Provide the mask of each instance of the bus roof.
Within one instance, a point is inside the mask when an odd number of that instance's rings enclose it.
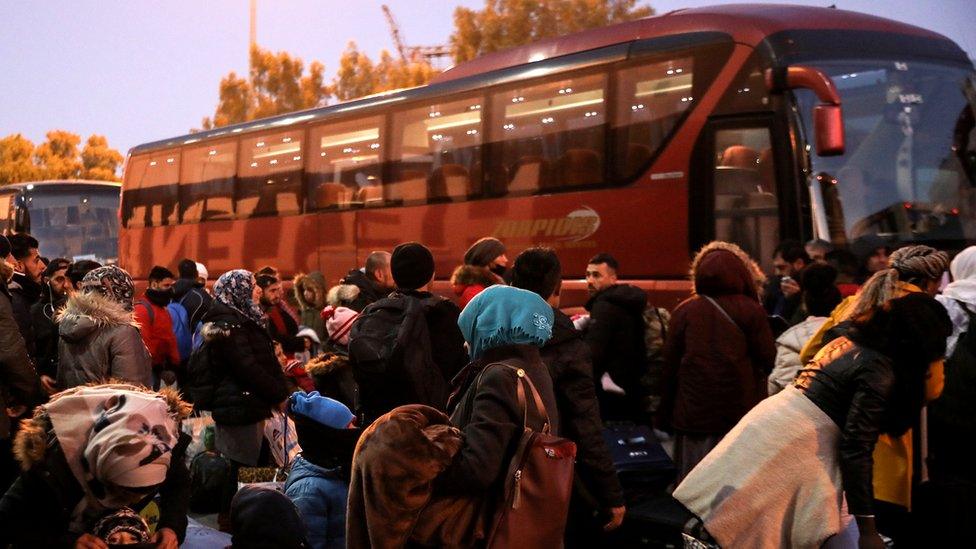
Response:
[[[771,35],[788,30],[854,30],[884,32],[945,41],[954,47],[952,53],[968,61],[962,51],[944,36],[919,27],[857,12],[828,8],[770,4],[731,4],[719,6],[677,10],[665,14],[547,39],[531,44],[489,54],[453,67],[437,76],[426,86],[383,92],[341,103],[299,111],[146,143],[130,149],[129,155],[192,144],[207,139],[219,139],[260,130],[288,127],[293,124],[345,114],[384,104],[398,103],[437,93],[457,93],[504,82],[522,73],[538,70],[535,62],[547,60],[545,74],[568,68],[557,66],[560,61],[576,53],[585,57],[589,51],[593,57],[582,62],[604,62],[627,58],[628,51],[611,47],[636,41],[697,33],[701,36],[721,34],[739,43],[755,47]]]
[[[63,186],[81,185],[90,186],[116,187],[117,188],[121,186],[121,182],[113,181],[91,180],[80,180],[62,179],[60,180],[46,180],[23,182],[9,184],[3,186],[0,190],[12,189],[21,190],[29,188]]]

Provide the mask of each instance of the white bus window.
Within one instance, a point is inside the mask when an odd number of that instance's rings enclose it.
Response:
[[[230,219],[233,215],[234,187],[236,168],[237,141],[231,141],[185,149],[182,154],[182,170],[180,184],[180,197],[182,222],[195,222],[211,220]]]
[[[623,69],[617,72],[617,109],[613,124],[615,143],[615,174],[618,180],[626,180],[637,176],[667,139],[684,113],[691,107],[696,99],[693,92],[694,59],[689,56]]]
[[[399,204],[415,204],[430,201],[461,201],[478,193],[480,185],[480,165],[482,137],[482,98],[477,97],[448,103],[438,103],[394,114],[393,120],[392,180],[385,185],[386,199]]]
[[[317,126],[310,129],[309,160],[306,175],[306,192],[309,210],[340,209],[363,204],[370,206],[383,204],[382,184],[381,180],[383,135],[383,116],[367,118]]]
[[[512,89],[495,94],[492,98],[492,115],[490,140],[493,145],[491,181],[493,194],[523,195],[543,191],[600,184],[603,180],[606,109],[606,74],[567,77],[528,87]]]
[[[177,224],[177,220],[179,192],[178,187],[180,164],[180,154],[178,150],[168,150],[132,157],[126,168],[123,198],[124,202],[123,215],[127,227],[150,227]]]
[[[295,215],[301,211],[301,182],[303,162],[302,135],[301,129],[292,131],[261,135],[242,139],[235,204],[236,217],[243,218],[262,216]]]

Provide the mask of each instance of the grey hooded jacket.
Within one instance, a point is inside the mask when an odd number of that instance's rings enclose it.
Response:
[[[59,327],[59,364],[57,381],[61,390],[92,382],[100,382],[112,378],[151,387],[151,360],[131,311],[127,311],[122,305],[96,293],[84,294],[76,293],[70,297],[65,307],[59,314],[57,320]]]

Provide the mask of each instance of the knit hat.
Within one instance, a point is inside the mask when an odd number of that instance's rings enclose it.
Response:
[[[266,548],[297,549],[310,547],[307,537],[307,528],[297,508],[287,496],[271,488],[249,485],[244,485],[234,496],[231,505],[230,516],[233,535],[231,547],[249,549]]]
[[[506,248],[502,242],[495,238],[491,237],[484,237],[475,242],[466,252],[464,256],[464,264],[482,267],[487,267],[498,257],[506,253]]]
[[[397,287],[402,290],[415,290],[424,286],[432,279],[435,270],[434,257],[428,248],[418,242],[409,242],[397,246],[393,251],[390,262],[392,274]]]
[[[202,278],[207,279],[209,278],[209,273],[206,267],[202,263],[196,262],[197,274],[198,278]]]
[[[487,350],[505,345],[520,344],[529,344],[541,347],[551,338],[554,316],[552,307],[536,293],[503,285],[495,285],[484,290],[471,300],[461,313],[458,320],[459,327],[471,350],[471,359],[477,359]]]
[[[320,395],[316,390],[310,393],[295,392],[290,399],[290,411],[294,414],[304,416],[326,426],[336,429],[345,429],[355,417],[345,405],[334,399]]]
[[[150,541],[149,527],[143,518],[129,507],[124,507],[98,520],[91,534],[111,544],[119,544],[109,538],[120,533],[128,533],[139,543],[146,543]]]
[[[325,320],[326,330],[330,340],[341,345],[348,345],[349,341],[349,334],[356,318],[360,315],[354,310],[344,306],[334,307],[331,305],[322,310],[321,316]]]

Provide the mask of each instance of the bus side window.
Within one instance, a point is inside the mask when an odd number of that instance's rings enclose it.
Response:
[[[766,127],[722,129],[715,131],[713,186],[714,192],[715,239],[736,243],[765,267],[771,259],[779,237],[779,215],[775,181],[775,168],[770,139],[770,130]]]
[[[694,58],[688,56],[622,69],[617,73],[617,110],[613,125],[613,138],[615,142],[614,174],[616,181],[625,182],[639,175],[647,166],[652,157],[666,141],[682,116],[693,105]]]
[[[490,141],[494,144],[491,159],[491,193],[496,196],[508,194],[514,196],[597,185],[603,182],[606,108],[605,94],[607,78],[604,73],[585,76],[566,77],[533,86],[507,90],[493,95]]]
[[[235,204],[236,218],[244,218],[263,216],[293,215],[300,213],[302,188],[301,182],[303,161],[302,140],[303,133],[300,129],[245,138],[241,142],[241,156],[239,165]]]
[[[386,184],[384,193],[387,200],[397,204],[417,204],[442,201],[462,201],[480,192],[480,180],[477,168],[481,157],[482,131],[482,99],[477,97],[448,103],[440,103],[397,113],[393,117],[392,180]]]
[[[180,152],[175,150],[157,152],[131,158],[125,174],[123,215],[127,227],[150,227],[177,224],[179,198],[178,186],[180,165]]]
[[[367,118],[315,126],[310,130],[309,157],[306,179],[307,210],[345,209],[360,205],[375,206],[383,204],[382,173],[383,116],[376,116]]]
[[[185,149],[182,154],[182,167],[180,189],[181,219],[185,223],[213,220],[229,219],[233,217],[234,183],[236,168],[237,141],[227,142]]]

